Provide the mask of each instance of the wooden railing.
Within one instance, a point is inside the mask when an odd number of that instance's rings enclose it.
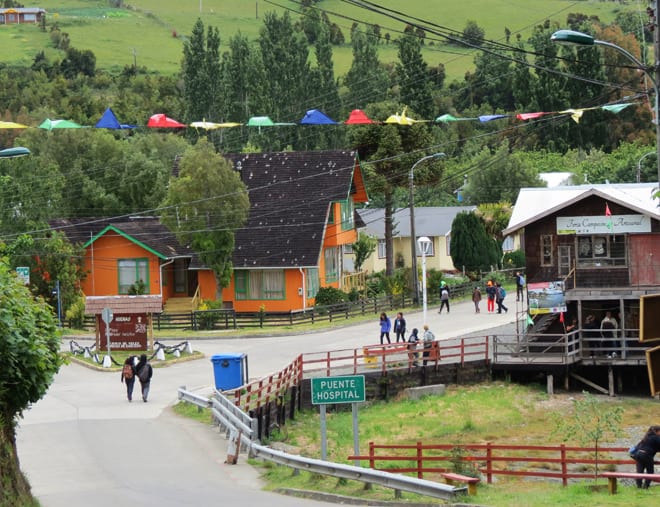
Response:
[[[280,371],[251,382],[238,388],[234,393],[234,403],[246,413],[264,406],[272,401],[276,401],[278,397],[284,396],[291,387],[299,385],[302,380],[303,373],[302,366],[302,357],[300,354],[288,365]]]
[[[363,460],[369,462],[369,468],[395,473],[413,473],[419,478],[433,479],[435,474],[454,471],[464,472],[469,471],[484,475],[490,484],[496,476],[539,477],[559,479],[565,487],[570,479],[594,479],[600,473],[614,469],[618,465],[627,465],[632,466],[635,462],[627,456],[628,447],[579,447],[563,445],[554,446],[482,444],[424,444],[420,442],[408,445],[381,445],[369,442],[369,455],[347,456],[348,461]]]
[[[417,346],[413,348],[406,343],[401,343],[366,345],[360,348],[308,353],[301,354],[304,377],[344,375],[378,369],[385,375],[389,370],[397,368],[414,368],[416,363],[421,366],[425,360],[428,366],[439,366],[443,364],[458,363],[463,364],[473,361],[489,361],[489,337],[484,336],[436,341],[432,342],[429,349],[425,349],[422,342],[418,342]]]
[[[200,287],[198,284],[197,287],[193,296],[192,301],[192,310],[194,311],[198,309],[201,302],[201,292]]]
[[[361,294],[366,295],[367,284],[366,283],[367,275],[367,271],[360,271],[360,272],[344,275],[342,277],[342,287],[341,287],[344,292],[349,293],[354,290]]]

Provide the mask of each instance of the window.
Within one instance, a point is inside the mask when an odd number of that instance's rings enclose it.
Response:
[[[578,267],[624,266],[627,264],[626,255],[626,239],[625,235],[591,235],[576,237],[578,257]]]
[[[235,270],[234,275],[236,300],[276,300],[285,298],[284,270]]]
[[[354,252],[353,248],[353,244],[344,244],[343,247],[343,253],[346,254],[353,254]]]
[[[341,218],[341,230],[350,230],[354,228],[354,208],[352,199],[350,197],[345,201],[340,202]]]
[[[386,258],[386,243],[384,239],[379,239],[378,242],[378,259],[382,259]]]
[[[553,259],[553,235],[542,235],[541,238],[541,266],[551,266],[554,264]]]
[[[330,204],[330,209],[328,221],[329,224],[334,224],[335,220],[334,214],[335,215],[334,211],[335,207],[335,203],[334,202]]]
[[[426,257],[434,256],[435,254],[434,250],[435,248],[434,241],[434,237],[430,237],[428,238],[432,241],[428,247],[428,252],[426,253]],[[422,253],[422,252],[419,246],[419,242],[417,241],[415,242],[416,252],[417,257],[421,257]]]
[[[306,286],[307,298],[314,298],[317,294],[320,287],[319,272],[318,268],[310,268],[306,270]]]
[[[144,283],[148,294],[149,286],[149,272],[148,259],[118,259],[118,288],[119,294],[128,294],[130,289],[136,282],[141,281]]]
[[[338,280],[338,264],[337,247],[331,247],[324,250],[324,254],[325,266],[325,278],[327,283],[334,282]]]

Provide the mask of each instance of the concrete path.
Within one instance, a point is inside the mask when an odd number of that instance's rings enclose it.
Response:
[[[43,507],[115,507],[122,505],[173,507],[189,505],[202,506],[222,504],[230,505],[266,503],[271,507],[328,505],[323,502],[286,497],[262,491],[258,471],[246,463],[245,455],[240,457],[238,465],[225,465],[226,439],[217,430],[177,416],[169,409],[176,401],[176,389],[182,385],[202,395],[209,395],[214,387],[213,371],[209,356],[219,353],[247,353],[250,378],[260,377],[279,370],[300,353],[352,348],[378,343],[379,332],[378,317],[374,316],[373,322],[348,327],[339,325],[327,331],[283,336],[244,338],[229,337],[193,340],[193,348],[206,354],[207,358],[155,369],[149,402],[144,404],[137,395],[132,403],[127,403],[124,385],[120,383],[120,373],[98,372],[73,363],[62,367],[46,396],[27,411],[19,424],[17,443],[21,465]],[[427,320],[438,339],[484,333],[491,328],[509,324],[515,320],[515,302],[510,302],[508,315],[487,314],[482,302],[482,313],[475,314],[472,302],[452,304],[451,313],[439,315],[436,308],[428,308]],[[409,328],[422,326],[422,311],[406,315]],[[181,341],[173,338],[162,342],[172,344]]]

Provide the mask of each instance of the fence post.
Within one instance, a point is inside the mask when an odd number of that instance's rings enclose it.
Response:
[[[464,367],[465,363],[465,339],[463,338],[462,337],[460,347],[461,367]]]
[[[564,487],[568,485],[567,471],[566,448],[565,444],[561,444],[560,447],[561,458],[562,478],[562,484]]]
[[[419,479],[423,479],[423,455],[422,442],[418,441],[417,444],[417,476]]]
[[[492,453],[491,442],[487,442],[486,446],[486,467],[487,483],[492,484],[493,473],[492,466]]]

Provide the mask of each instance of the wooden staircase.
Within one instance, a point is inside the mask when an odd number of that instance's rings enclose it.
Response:
[[[174,314],[189,313],[194,310],[194,297],[172,297],[167,300],[165,305],[163,309],[163,314]]]

